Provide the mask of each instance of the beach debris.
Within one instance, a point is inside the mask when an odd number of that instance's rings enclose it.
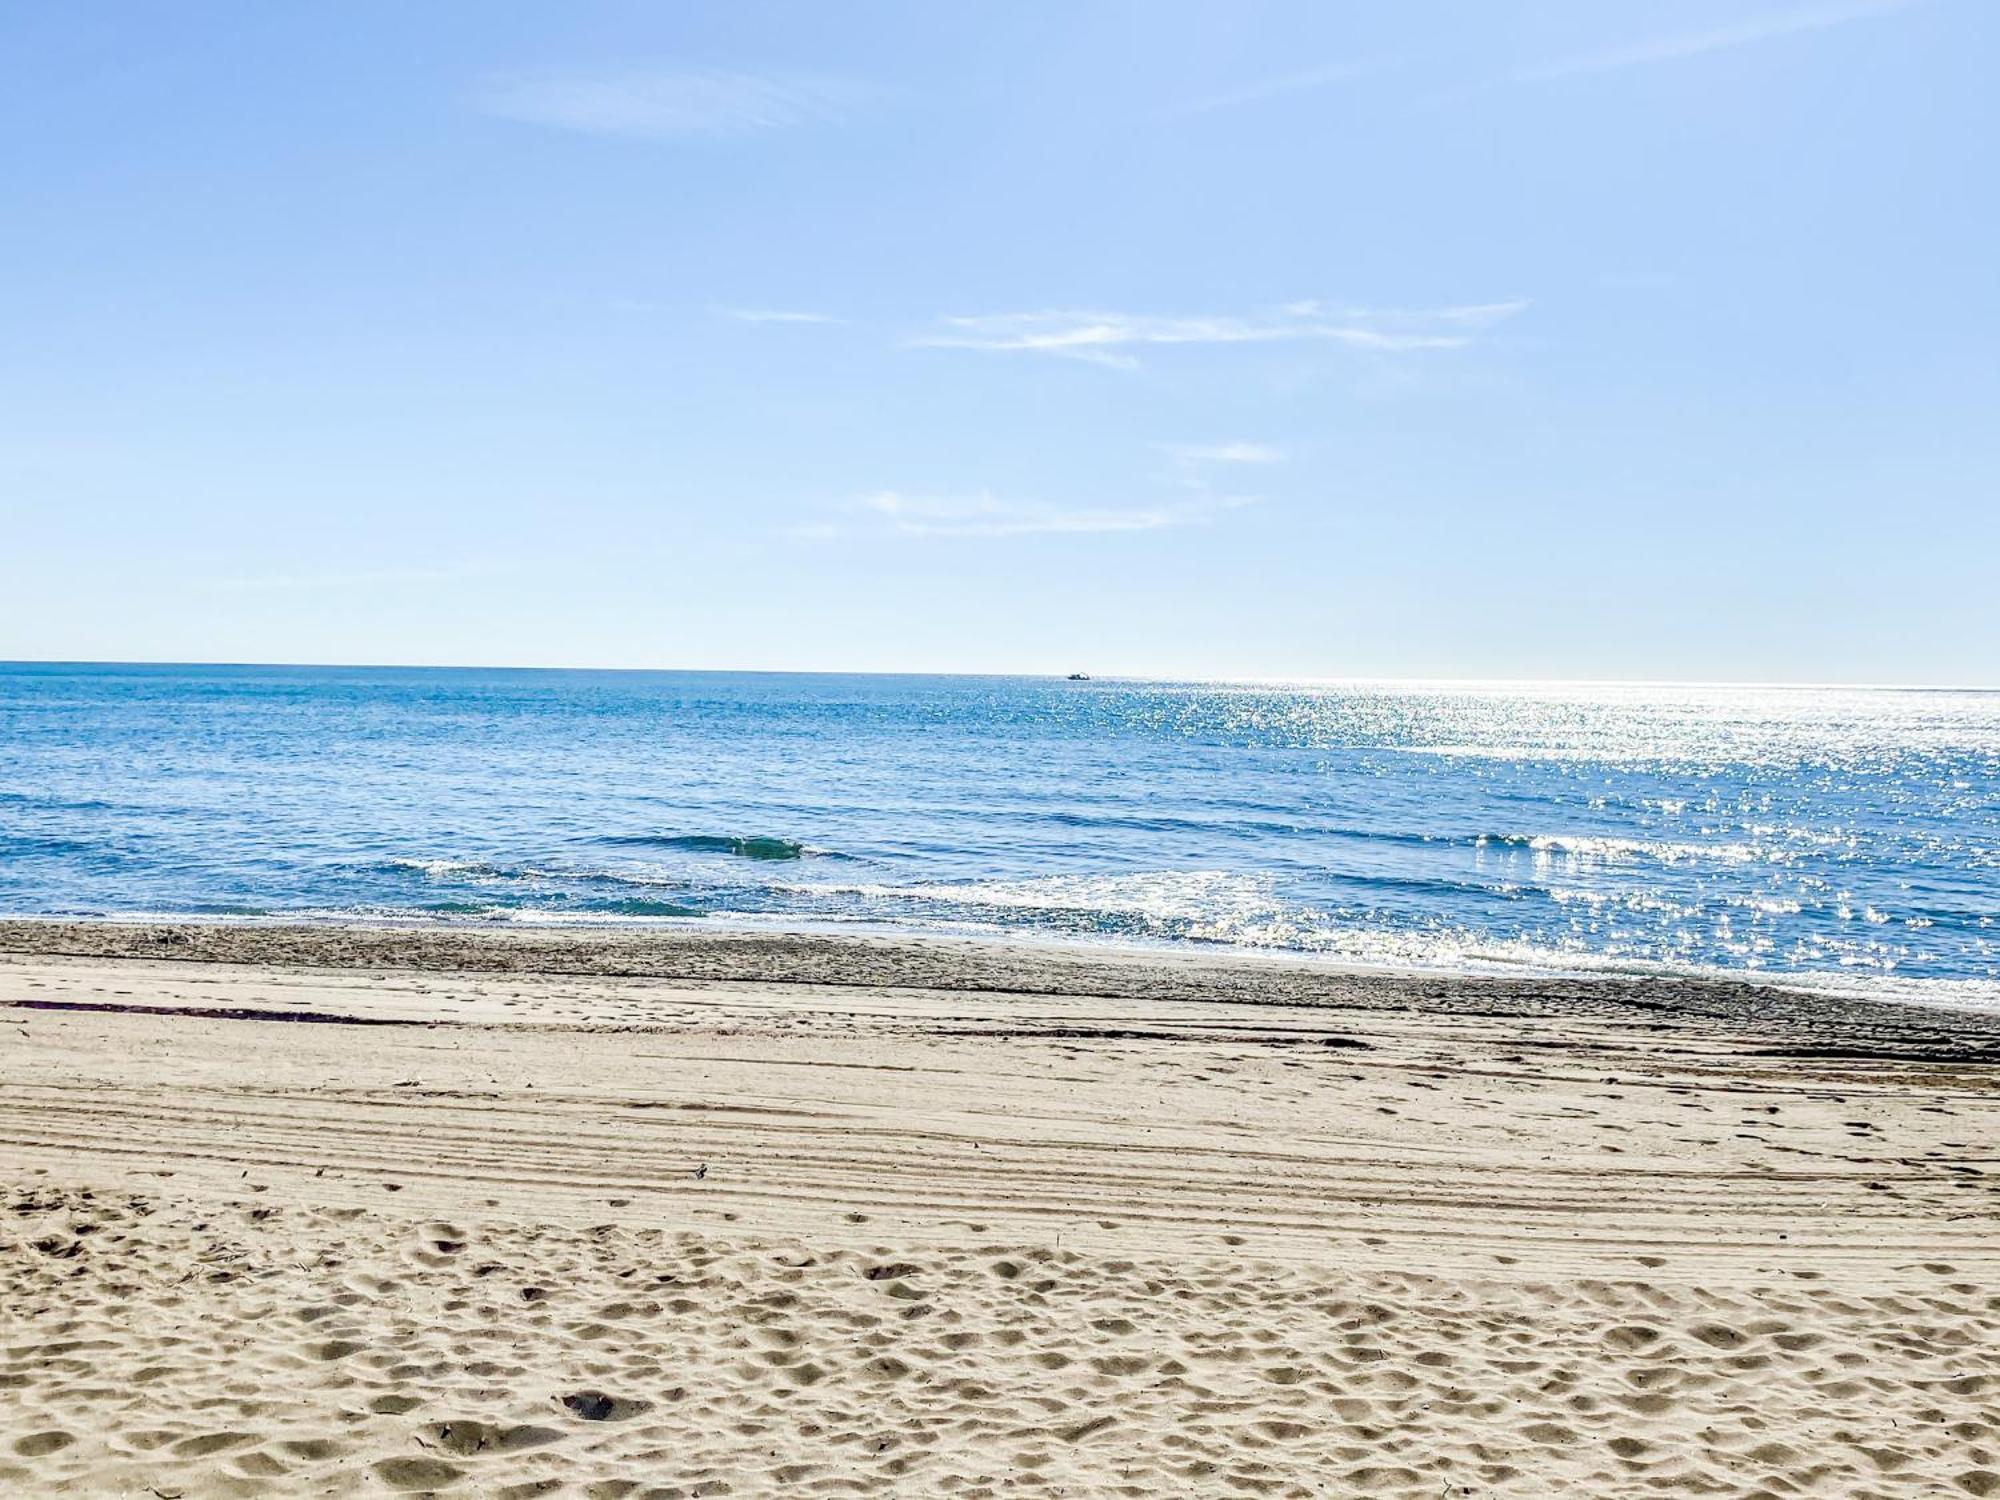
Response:
[[[597,1422],[624,1419],[650,1410],[651,1403],[643,1400],[617,1397],[598,1390],[584,1390],[563,1395],[559,1398],[562,1405],[575,1415],[586,1421]]]

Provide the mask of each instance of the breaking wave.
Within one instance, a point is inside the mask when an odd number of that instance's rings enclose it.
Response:
[[[810,856],[822,856],[830,853],[798,842],[775,837],[695,834],[691,835],[625,835],[603,836],[591,841],[608,846],[663,849],[691,852],[718,853],[751,860],[778,861],[796,860]]]

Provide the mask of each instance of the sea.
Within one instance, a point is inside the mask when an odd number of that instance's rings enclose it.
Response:
[[[1266,952],[1401,969],[1742,975],[1830,992],[2000,1010],[2000,692],[1808,687],[1384,682],[1262,683],[1024,677],[0,663],[0,915],[137,919],[822,928]]]

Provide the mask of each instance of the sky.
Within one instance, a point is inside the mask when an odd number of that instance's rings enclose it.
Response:
[[[1517,0],[1513,3],[664,3],[72,3],[0,7],[0,657],[1302,677],[1488,677],[2000,684],[2000,89],[2000,7],[1973,0]]]

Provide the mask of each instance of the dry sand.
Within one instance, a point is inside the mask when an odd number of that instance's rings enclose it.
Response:
[[[1716,985],[1374,977],[1297,965],[828,938],[119,928],[0,922],[0,1493],[149,1496],[447,1493],[466,1495],[2000,1496],[2000,1021]]]

